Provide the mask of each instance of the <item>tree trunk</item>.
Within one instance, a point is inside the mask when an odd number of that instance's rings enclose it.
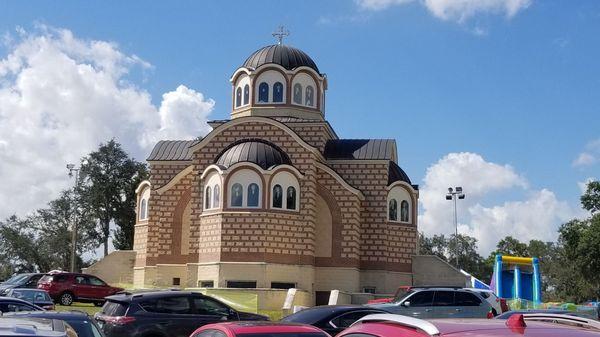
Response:
[[[110,232],[110,222],[109,218],[107,221],[106,219],[102,221],[103,240],[104,250],[104,256],[107,256],[108,254],[108,248]]]

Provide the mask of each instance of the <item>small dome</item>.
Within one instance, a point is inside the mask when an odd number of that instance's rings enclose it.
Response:
[[[389,165],[388,178],[388,185],[390,185],[394,182],[398,181],[402,181],[407,183],[412,186],[410,179],[403,169],[398,166],[395,162],[391,161],[390,161]]]
[[[274,63],[279,65],[288,70],[292,70],[299,67],[304,66],[309,67],[319,73],[316,63],[304,52],[299,49],[287,45],[279,44],[275,44],[264,47],[256,51],[246,59],[242,67],[251,68],[256,68],[264,64]]]
[[[258,165],[265,170],[278,165],[285,164],[291,165],[291,162],[288,156],[280,149],[275,145],[269,142],[259,139],[245,139],[233,143],[220,154],[215,160],[215,164],[227,168],[236,163],[243,162],[251,162]]]

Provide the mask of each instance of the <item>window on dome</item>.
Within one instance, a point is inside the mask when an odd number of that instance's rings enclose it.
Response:
[[[258,101],[262,103],[267,103],[269,100],[269,85],[265,82],[261,82],[259,86],[259,99]]]
[[[241,106],[242,100],[242,88],[240,87],[239,86],[236,90],[236,95],[235,106],[237,107]]]
[[[259,203],[259,195],[260,193],[258,185],[256,183],[252,183],[248,185],[248,202],[247,206],[250,207],[258,207]]]
[[[404,199],[401,203],[401,210],[400,221],[405,222],[409,222],[409,203],[405,200]]]
[[[218,184],[214,186],[213,191],[213,202],[212,206],[215,208],[221,207],[220,206],[220,184],[219,186]]]
[[[302,104],[302,95],[303,93],[302,86],[300,83],[296,83],[294,86],[293,101],[297,104]]]
[[[241,184],[237,183],[236,183],[232,185],[231,190],[231,207],[242,207],[243,205],[243,189]]]
[[[311,86],[307,86],[306,89],[305,102],[307,106],[314,106],[314,88]]]
[[[283,102],[283,84],[280,82],[276,82],[273,86],[273,102],[274,102],[278,103]]]
[[[398,219],[398,212],[397,207],[398,207],[396,199],[391,199],[389,202],[389,209],[388,207],[389,215],[389,220],[392,221],[397,221]]]
[[[293,186],[289,186],[287,189],[286,206],[286,208],[292,210],[296,209],[296,190]]]
[[[247,83],[244,87],[243,101],[243,105],[247,105],[249,102],[249,86]]]
[[[140,205],[139,218],[140,220],[144,220],[147,219],[147,203],[146,199],[142,199]]]
[[[283,198],[283,190],[281,186],[281,185],[278,184],[273,187],[273,207],[276,208],[282,208],[283,206],[283,202],[282,204]]]
[[[213,207],[211,207],[212,198],[211,187],[209,186],[206,187],[205,196],[205,209],[209,209]]]

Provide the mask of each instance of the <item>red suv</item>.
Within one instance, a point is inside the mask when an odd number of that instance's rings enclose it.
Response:
[[[42,277],[38,283],[38,288],[45,290],[50,294],[54,301],[62,305],[69,306],[75,301],[93,303],[98,306],[102,306],[105,301],[104,298],[123,290],[122,288],[112,287],[97,277],[92,275],[76,273],[51,273]]]

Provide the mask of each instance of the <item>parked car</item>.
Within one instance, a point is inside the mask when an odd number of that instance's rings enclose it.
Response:
[[[52,299],[46,291],[39,289],[29,289],[17,288],[15,289],[9,289],[6,295],[7,297],[11,297],[21,299],[41,307],[46,310],[54,310],[55,308],[54,303]]]
[[[117,293],[123,290],[122,288],[112,287],[97,277],[89,274],[59,272],[61,273],[51,273],[42,277],[38,283],[38,288],[48,292],[55,302],[65,306],[70,306],[74,301],[92,303],[98,306],[104,305],[104,298]]]
[[[366,303],[368,304],[387,303],[394,302],[395,299],[398,299],[405,295],[411,288],[411,286],[401,286],[399,287],[398,287],[393,297],[383,298],[381,298],[370,300]]]
[[[44,309],[38,306],[28,302],[24,300],[11,297],[0,297],[0,312],[3,313],[9,312],[28,311],[44,311]]]
[[[327,306],[318,306],[305,309],[285,317],[280,321],[291,323],[302,323],[312,325],[326,332],[332,336],[336,335],[364,316],[377,313],[384,313],[384,311],[364,306],[356,305],[335,305]]]
[[[45,274],[41,273],[24,273],[20,274],[17,274],[5,281],[0,284],[0,296],[5,296],[7,291],[14,288],[37,288],[38,282]]]
[[[437,336],[502,337],[508,336],[529,337],[600,337],[600,331],[595,324],[573,316],[553,315],[545,317],[528,317],[528,315],[514,315],[510,320],[460,319],[433,319],[427,321],[406,316],[391,314],[377,314],[363,317],[352,326],[341,333],[339,337],[393,337],[397,336],[408,337],[418,337]]]
[[[498,297],[493,291],[488,289],[470,288],[464,288],[471,291],[476,292],[490,304],[492,308],[492,312],[493,316],[496,316],[510,310],[509,309],[505,299]]]
[[[0,336],[5,337],[19,336],[20,337],[78,337],[71,327],[60,320],[33,318],[0,317]]]
[[[402,297],[395,302],[369,305],[370,307],[386,311],[390,313],[398,314],[426,319],[433,318],[489,318],[493,308],[479,293],[467,289],[459,288],[434,287],[430,288],[413,288]]]
[[[32,312],[20,312],[8,314],[8,317],[23,318],[41,318],[59,320],[66,322],[76,333],[78,337],[104,337],[104,335],[99,327],[94,320],[86,313],[78,311],[63,311],[59,312],[53,311],[34,311]]]
[[[237,311],[225,304],[213,298],[199,293],[180,291],[156,291],[133,294],[129,293],[123,293],[107,297],[106,302],[100,312],[95,315],[95,319],[108,337],[187,337],[197,328],[204,325],[228,320],[261,321],[267,321],[268,317],[261,315]]]
[[[313,326],[304,324],[290,323],[264,322],[229,322],[225,323],[210,324],[199,328],[190,335],[190,337],[247,337],[251,336],[262,337],[329,337],[325,332]]]

